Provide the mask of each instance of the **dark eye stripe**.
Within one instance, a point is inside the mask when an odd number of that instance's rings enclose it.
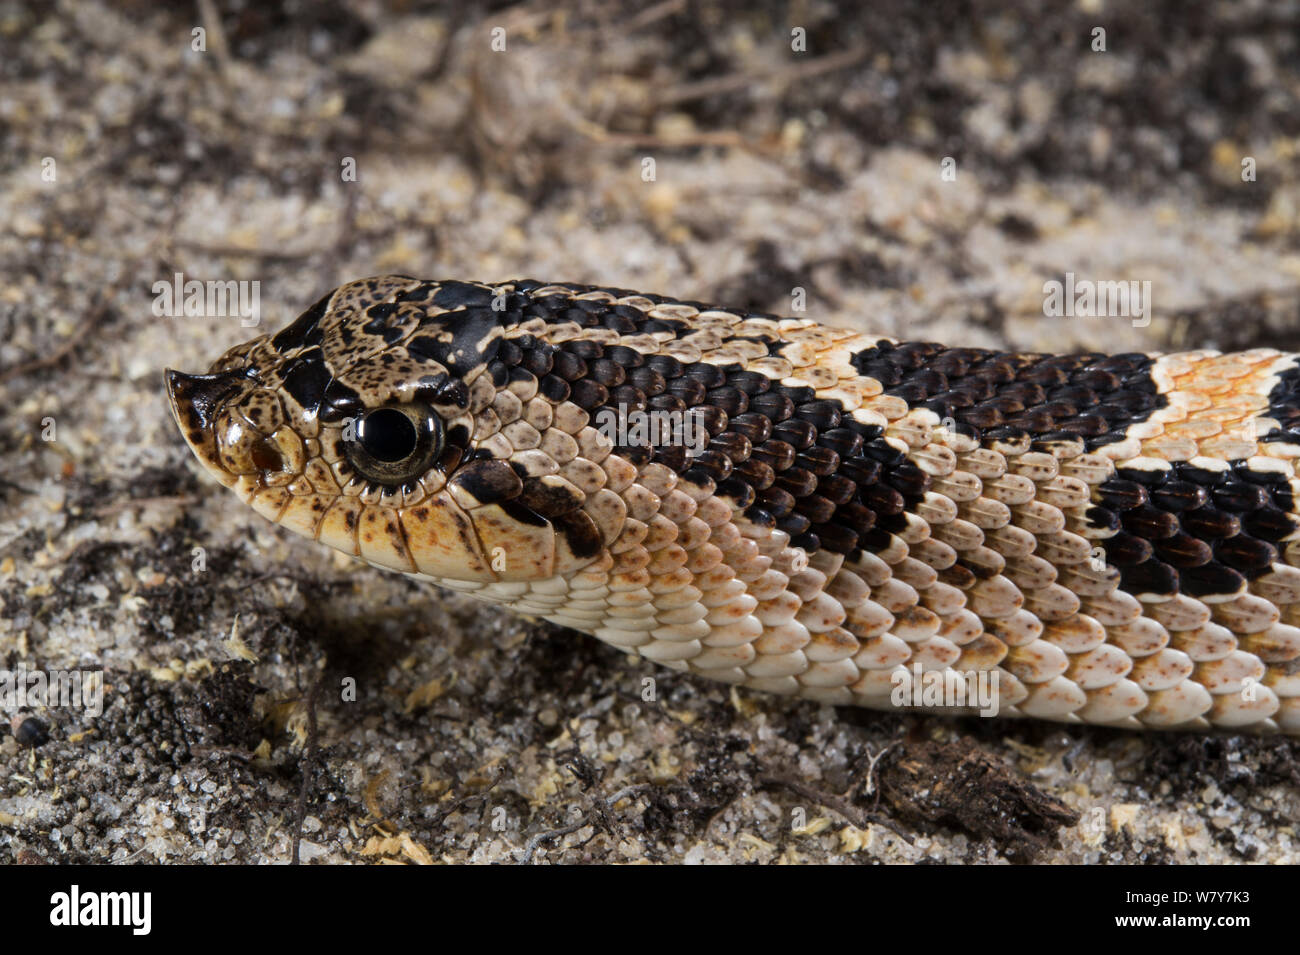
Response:
[[[284,390],[310,415],[316,414],[319,410],[332,377],[325,363],[323,354],[319,348],[312,348],[287,364],[282,371]]]

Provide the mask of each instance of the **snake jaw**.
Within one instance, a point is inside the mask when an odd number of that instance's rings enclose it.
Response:
[[[165,369],[164,376],[170,407],[187,444],[206,469],[226,488],[234,487],[239,477],[230,472],[221,458],[213,425],[224,402],[237,391],[242,375],[236,372],[225,372],[208,375],[191,375],[171,369]]]
[[[226,487],[240,489],[284,486],[295,480],[306,464],[301,441],[291,428],[285,427],[285,416],[275,396],[261,388],[240,368],[203,375],[190,375],[167,368],[165,375],[169,403],[187,444],[212,475]]]

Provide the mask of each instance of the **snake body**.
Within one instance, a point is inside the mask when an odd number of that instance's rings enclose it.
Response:
[[[384,275],[335,288],[283,330],[230,349],[205,375],[166,374],[172,407],[186,441],[208,471],[269,520],[361,559],[582,631],[665,666],[735,684],[837,704],[971,712],[972,700],[898,694],[908,683],[955,688],[994,674],[998,714],[1123,727],[1300,733],[1300,564],[1294,464],[1300,445],[1300,383],[1297,355],[1270,351],[1058,356],[944,347],[623,290],[519,280],[491,285]]]

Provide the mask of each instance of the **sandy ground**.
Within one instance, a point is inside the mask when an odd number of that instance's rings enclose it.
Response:
[[[1300,347],[1300,36],[1268,2],[1189,10],[1181,4],[879,4],[852,16],[824,3],[529,4],[453,15],[414,3],[56,3],[0,3],[0,667],[104,668],[104,710],[27,708],[0,735],[0,861],[257,862],[309,861],[1286,862],[1299,858],[1300,764],[1290,741],[1133,734],[1056,725],[912,717],[818,707],[681,678],[572,632],[528,621],[343,560],[274,528],[199,474],[164,407],[161,368],[204,369],[219,352],[259,331],[232,317],[155,316],[153,284],[173,277],[259,282],[262,328],[276,329],[338,282],[383,271],[492,280],[529,276],[629,287],[788,313],[794,287],[806,289],[809,317],[897,336],[1037,350]],[[1043,282],[1069,274],[1152,283],[1153,319],[1043,317]]]

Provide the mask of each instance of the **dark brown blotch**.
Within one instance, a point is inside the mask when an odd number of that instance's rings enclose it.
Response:
[[[570,549],[576,557],[585,559],[597,556],[605,545],[598,528],[590,516],[580,509],[555,518],[552,523],[557,533],[563,535]]]
[[[448,481],[448,485],[456,485],[483,504],[496,504],[519,497],[524,489],[524,483],[508,462],[494,459],[472,461],[458,468]]]
[[[547,518],[554,518],[571,512],[581,507],[583,502],[567,485],[534,477],[523,481],[519,495],[519,502],[537,514]]]

